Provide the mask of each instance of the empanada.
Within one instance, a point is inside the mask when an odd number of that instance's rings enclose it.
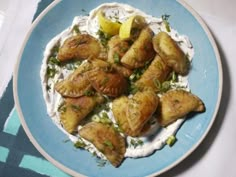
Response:
[[[101,47],[99,41],[90,35],[88,34],[78,34],[78,35],[70,37],[67,39],[65,41],[59,49],[58,56],[59,61],[67,61],[73,59],[87,59],[90,57],[97,57],[99,54],[101,50]]]
[[[140,132],[136,132],[132,131],[129,125],[127,116],[128,108],[128,104],[129,98],[127,96],[123,96],[116,99],[112,102],[112,111],[115,119],[119,127],[125,135],[134,136],[138,136]]]
[[[126,67],[130,69],[133,69],[143,67],[146,63],[154,58],[155,54],[152,43],[152,39],[154,34],[152,30],[148,27],[145,27],[141,32],[139,36],[129,49],[124,55],[121,59],[121,63]]]
[[[164,82],[167,78],[171,70],[163,61],[159,55],[156,55],[154,59],[151,63],[147,69],[143,74],[140,79],[135,82],[135,85],[142,90],[142,89],[146,88],[150,88],[154,90],[156,93],[158,92],[160,88],[158,88],[156,83],[158,82],[160,83]]]
[[[82,120],[94,109],[96,105],[101,103],[105,100],[104,99],[101,95],[95,95],[93,96],[84,96],[77,98],[65,98],[62,106],[59,110],[60,114],[60,119],[62,124],[64,128],[67,132],[72,133],[75,131],[76,131],[77,127],[81,121]]]
[[[172,68],[177,73],[182,75],[186,75],[188,73],[190,65],[190,62],[187,57],[181,49],[173,39],[165,32],[160,32],[154,36],[153,39],[153,45],[155,50],[161,57],[168,66]]]
[[[103,69],[95,69],[86,73],[89,80],[94,89],[100,93],[104,94],[108,96],[115,97],[119,96],[127,91],[128,83],[124,76],[115,71],[110,72]]]
[[[127,112],[127,116],[128,122],[132,131],[137,132],[141,132],[141,131],[145,124],[151,117],[156,110],[157,106],[158,106],[159,100],[158,96],[151,90],[144,90],[146,91],[138,92],[129,100],[127,107],[128,111]]]
[[[89,70],[91,69],[91,65],[89,63],[85,63],[81,65],[78,68],[64,80],[61,81],[55,84],[55,90],[63,96],[66,97],[79,97],[83,95],[84,95],[85,92],[93,90],[92,89],[92,87],[89,81],[85,76],[84,73]]]
[[[106,124],[99,123],[95,122],[87,123],[84,127],[79,130],[79,135],[83,138],[91,142],[99,151],[103,153],[110,162],[115,167],[119,166],[123,159],[126,150],[125,139],[115,130],[113,126]]]
[[[130,47],[130,45],[128,41],[122,40],[119,38],[119,35],[117,35],[113,37],[109,40],[108,45],[108,62],[113,63],[120,63],[120,60],[128,50]]]
[[[204,103],[201,100],[201,99],[189,92],[182,90],[171,90],[163,94],[163,95],[160,100],[160,108],[159,106],[160,112],[160,116],[158,117],[158,121],[160,125],[165,126],[171,123],[180,118],[184,118],[188,113],[193,112],[203,112],[205,109]]]

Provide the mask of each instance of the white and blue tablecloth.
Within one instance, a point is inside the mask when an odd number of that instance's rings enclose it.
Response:
[[[50,176],[55,177],[68,177],[70,176],[63,172],[48,161],[39,153],[29,140],[24,131],[20,123],[19,117],[15,108],[13,96],[13,84],[12,78],[9,83],[0,100],[0,177],[46,177]],[[34,16],[34,19],[39,15],[42,10],[50,4],[54,0],[42,0],[38,5],[37,10]]]

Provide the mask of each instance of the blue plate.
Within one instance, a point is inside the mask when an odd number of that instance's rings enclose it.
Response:
[[[119,168],[114,168],[111,164],[104,167],[99,167],[94,157],[86,151],[82,150],[75,150],[72,143],[68,142],[64,142],[67,138],[53,123],[47,113],[40,82],[40,69],[46,44],[56,35],[72,24],[73,16],[86,15],[89,11],[102,3],[109,2],[109,0],[86,1],[82,0],[63,1],[56,1],[47,8],[35,21],[25,41],[14,75],[14,95],[17,108],[22,124],[28,136],[37,149],[50,161],[58,167],[70,174],[74,176],[80,175],[102,177],[109,176],[118,177],[131,176],[136,177],[141,176],[158,175],[171,168],[188,156],[200,143],[206,135],[212,125],[218,111],[222,90],[222,71],[220,57],[214,39],[204,23],[194,10],[187,6],[183,1],[163,0],[151,0],[147,1],[141,0],[119,0],[118,2],[126,3],[138,8],[151,15],[159,17],[164,14],[170,15],[169,24],[181,34],[186,34],[190,38],[195,50],[189,81],[192,92],[199,96],[204,101],[206,108],[206,112],[196,115],[192,118],[187,120],[180,129],[177,134],[178,141],[171,149],[167,146],[148,157],[137,159],[126,159]]]

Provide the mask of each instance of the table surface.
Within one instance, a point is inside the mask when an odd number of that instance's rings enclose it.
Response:
[[[235,9],[236,5],[236,1],[232,0],[217,0],[213,1],[209,0],[184,0],[190,5],[199,13],[209,27],[215,38],[220,52],[223,68],[223,82],[224,80],[222,101],[220,107],[217,117],[208,135],[196,150],[191,155],[178,165],[161,176],[162,177],[170,177],[174,176],[183,177],[223,177],[236,177],[236,167],[235,169],[236,159],[234,157],[236,146],[235,136],[236,134],[236,129],[233,124],[236,124],[235,114],[236,116],[236,109],[234,108],[235,100],[235,93],[236,73],[233,67],[236,67],[235,56],[236,47],[235,43],[236,39],[235,35],[236,31],[236,14]],[[12,76],[17,57],[25,37],[33,19],[40,0],[23,0],[19,1],[9,0],[1,0],[0,3],[0,97],[5,94],[4,92]],[[38,171],[34,176],[43,176],[42,172]],[[1,164],[0,167],[0,175],[5,176],[1,172]],[[0,163],[3,158],[0,153]],[[0,106],[0,112],[4,111]]]

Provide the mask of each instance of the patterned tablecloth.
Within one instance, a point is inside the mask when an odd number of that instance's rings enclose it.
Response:
[[[17,112],[14,106],[13,91],[12,78],[0,100],[0,177],[46,177],[50,176],[57,177],[70,177],[66,174],[49,162],[39,153],[29,140],[24,131],[20,123]],[[39,15],[42,10],[50,4],[54,0],[42,0],[38,5],[37,10],[34,16],[34,19]]]

